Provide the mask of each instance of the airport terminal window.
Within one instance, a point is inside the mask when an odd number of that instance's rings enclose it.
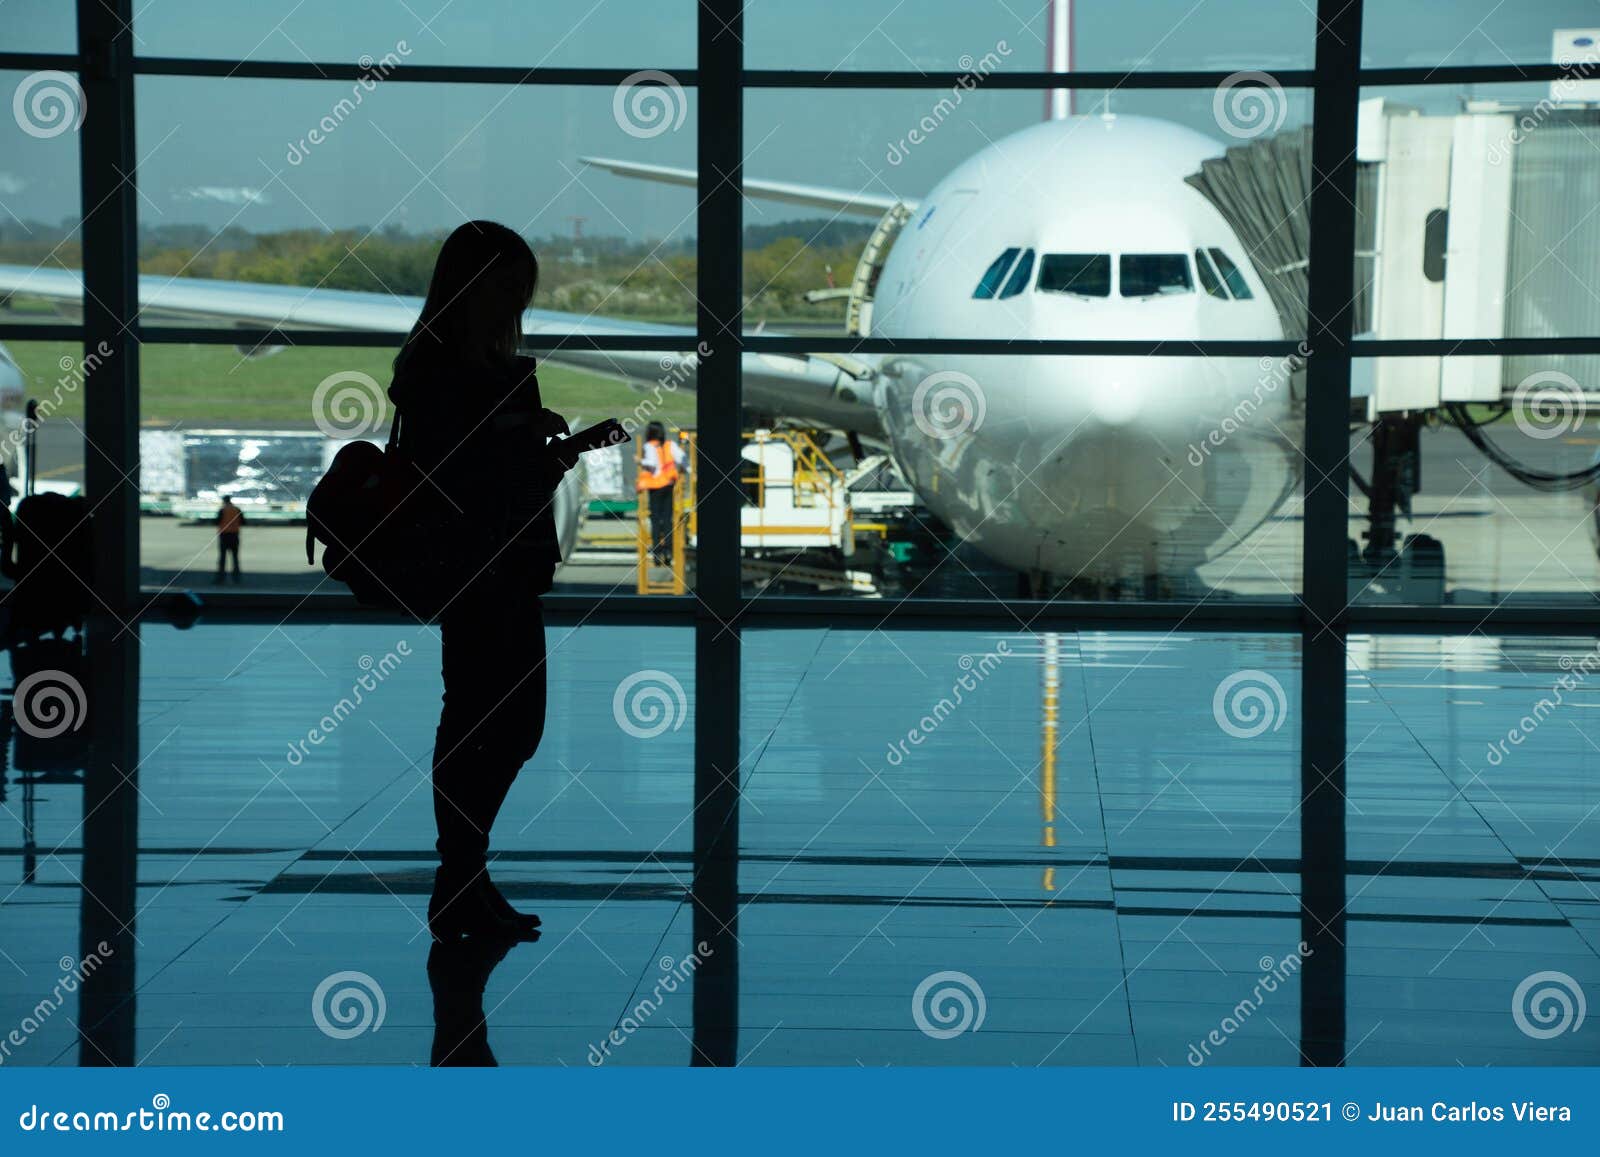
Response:
[[[1225,281],[1234,298],[1238,300],[1250,300],[1253,296],[1240,270],[1221,248],[1212,247],[1208,251]]]
[[[1229,296],[1204,250],[1195,249],[1195,266],[1202,286],[1209,295],[1224,300],[1228,300]]]
[[[1184,254],[1126,254],[1121,256],[1119,263],[1120,294],[1124,297],[1145,297],[1190,292],[1192,287],[1187,258]]]
[[[1110,257],[1106,254],[1070,254],[1047,254],[1041,260],[1037,289],[1041,292],[1064,293],[1092,297],[1106,297],[1110,295],[1111,275]]]
[[[1021,294],[1027,287],[1032,275],[1036,252],[1030,248],[1024,252],[999,296],[1003,298],[1010,298]]]
[[[992,299],[1001,285],[1006,273],[1018,254],[1018,249],[1013,247],[1004,250],[1002,254],[994,260],[985,272],[973,294],[974,299]]]

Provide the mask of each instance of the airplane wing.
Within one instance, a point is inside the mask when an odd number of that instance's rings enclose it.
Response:
[[[229,322],[242,326],[290,329],[351,329],[404,335],[421,311],[422,298],[378,293],[141,274],[138,288],[141,315],[170,321]],[[869,435],[881,433],[872,400],[876,363],[866,358],[746,353],[743,358],[743,391],[746,406],[765,413]],[[646,389],[694,390],[698,359],[693,328],[532,308],[523,315],[523,331],[529,337],[552,333],[600,336],[683,337],[684,352],[622,352],[562,349],[545,352],[543,360],[620,376]],[[15,294],[46,299],[73,309],[81,306],[83,291],[80,271],[0,264],[0,298]]]
[[[892,194],[746,178],[742,185],[743,193],[749,197],[877,218],[899,203],[914,211],[917,200],[898,197]],[[587,156],[578,158],[586,165],[604,169],[616,175],[680,186],[697,187],[699,174],[694,170],[605,158]]]

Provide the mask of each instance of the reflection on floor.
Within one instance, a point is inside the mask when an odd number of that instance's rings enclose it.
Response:
[[[1576,1028],[1585,993],[1600,994],[1600,749],[1591,737],[1600,659],[1557,641],[1362,639],[1351,644],[1346,954],[1335,962],[1299,950],[1298,655],[1291,638],[812,631],[746,633],[738,910],[692,891],[692,642],[686,629],[553,628],[551,734],[516,788],[496,834],[496,877],[513,900],[545,917],[541,943],[432,953],[422,919],[433,865],[426,771],[438,695],[438,646],[430,631],[385,627],[201,627],[143,631],[137,861],[109,869],[137,873],[132,1000],[87,1022],[77,993],[104,916],[81,892],[117,850],[85,843],[82,777],[30,769],[38,754],[23,736],[7,775],[0,866],[0,1060],[13,1064],[426,1064],[430,1057],[518,1064],[690,1064],[706,1038],[695,1015],[737,1024],[733,1053],[746,1064],[1300,1064],[1302,995],[1312,987],[1342,993],[1349,1064],[1596,1064],[1600,1037]],[[731,933],[698,950],[707,926]],[[476,1028],[481,985],[489,1039]],[[713,994],[706,975],[738,982]]]

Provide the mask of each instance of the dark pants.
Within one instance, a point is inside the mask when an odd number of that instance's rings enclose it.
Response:
[[[502,598],[470,592],[462,596],[442,619],[444,695],[432,764],[434,806],[441,866],[471,874],[485,864],[490,830],[521,767],[535,752],[543,735],[546,707],[546,651],[542,610],[538,599],[521,592]]]
[[[228,559],[231,554],[233,575],[237,581],[241,576],[239,556],[240,535],[236,532],[225,532],[218,535],[219,548],[217,568],[217,578],[220,582],[224,577]]]
[[[652,555],[657,563],[670,564],[672,559],[673,527],[673,501],[674,485],[648,491],[648,507],[652,540]]]

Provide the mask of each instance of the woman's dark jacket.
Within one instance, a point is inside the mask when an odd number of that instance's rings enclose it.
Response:
[[[562,471],[540,428],[543,407],[533,358],[516,357],[500,368],[470,367],[426,346],[408,354],[389,389],[389,397],[400,413],[400,450],[426,477],[417,492],[435,497],[454,516],[458,514],[463,538],[459,546],[473,556],[487,549],[494,572],[535,595],[549,589],[552,573],[561,560],[554,510],[554,489]]]

